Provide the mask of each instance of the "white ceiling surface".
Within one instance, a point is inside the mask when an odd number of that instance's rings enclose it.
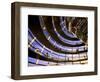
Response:
[[[100,22],[100,0],[1,0],[0,3],[0,82],[15,82],[15,80],[10,79],[10,72],[11,68],[10,67],[11,63],[10,59],[11,61],[11,2],[17,1],[28,2],[46,3],[58,4],[73,5],[78,5],[93,6],[98,6],[98,22]],[[57,78],[41,79],[29,80],[29,82],[41,82],[39,81],[44,82],[52,82],[56,81],[61,82],[67,82],[65,81],[70,82],[68,81],[73,82],[86,82],[84,81],[89,82],[89,81],[96,82],[100,82],[100,70],[97,76],[96,75],[90,76],[85,76],[73,77],[69,77]],[[98,50],[99,51],[98,55],[98,59],[100,59],[100,51]],[[100,28],[98,28],[98,35],[100,35]],[[98,42],[99,42],[100,42],[100,38],[98,38]],[[100,69],[100,65],[99,63],[98,69]],[[23,80],[23,82],[27,82],[27,80]],[[98,45],[98,49],[100,49],[100,45],[99,47]],[[100,27],[100,25],[97,26]],[[100,60],[97,61],[100,62]],[[100,43],[97,44],[99,45]]]

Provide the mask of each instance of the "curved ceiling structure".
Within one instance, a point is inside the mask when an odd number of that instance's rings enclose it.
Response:
[[[73,64],[86,64],[88,59],[88,55],[87,54],[88,48],[86,44],[81,39],[77,37],[77,35],[73,33],[68,31],[67,26],[65,21],[67,21],[67,16],[66,18],[64,17],[45,16],[33,16],[29,15],[28,20],[29,24],[28,22],[28,51],[29,51],[28,56],[28,60],[29,66],[46,66],[50,65],[50,66],[54,65],[58,65]],[[74,19],[75,21],[75,18]],[[60,22],[57,22],[58,21]]]

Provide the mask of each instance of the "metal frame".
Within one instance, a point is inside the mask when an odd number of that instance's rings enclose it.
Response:
[[[97,41],[98,41],[97,38],[98,40],[97,36],[98,38],[97,33],[97,7],[83,6],[67,5],[63,5],[51,4],[47,4],[33,3],[17,2],[15,2],[11,4],[11,78],[17,80],[25,79],[29,79],[44,78],[50,78],[61,77],[76,76],[91,75],[96,75],[97,73],[97,44],[98,46]],[[67,73],[53,74],[49,74],[37,75],[33,75],[21,76],[20,73],[20,7],[23,7],[21,6],[30,7],[39,7],[50,8],[65,9],[70,9],[85,10],[89,10],[87,11],[93,10],[95,13],[94,20],[95,18],[94,22],[95,26],[93,27],[95,28],[94,33],[95,31],[94,35],[95,33],[94,37],[95,35],[94,42],[95,46],[94,47],[94,59],[95,59],[94,63],[95,67],[94,65],[95,69],[94,67],[95,71],[93,72],[85,72],[71,73]]]

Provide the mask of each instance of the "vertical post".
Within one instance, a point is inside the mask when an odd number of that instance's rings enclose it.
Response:
[[[36,58],[37,60],[36,59],[36,64],[40,63],[39,62],[39,50],[37,48],[36,51],[38,53]]]

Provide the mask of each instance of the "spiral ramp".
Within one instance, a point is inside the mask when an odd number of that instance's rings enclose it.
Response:
[[[28,18],[28,65],[31,66],[49,66],[62,65],[66,65],[83,64],[87,64],[88,62],[88,56],[87,51],[88,53],[87,36],[87,20],[86,18],[72,17],[48,16],[35,16],[29,15]],[[79,30],[81,30],[81,33],[79,37],[79,34]]]

